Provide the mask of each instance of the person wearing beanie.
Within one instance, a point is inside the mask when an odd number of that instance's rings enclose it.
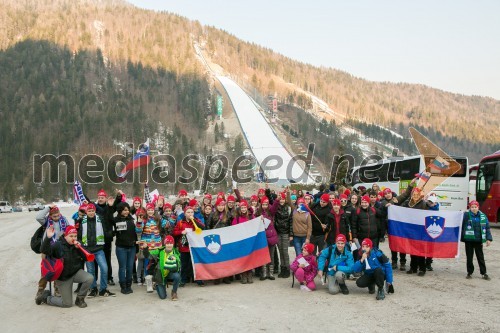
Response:
[[[205,225],[201,221],[194,217],[194,207],[186,206],[184,210],[184,217],[179,221],[177,223],[173,231],[173,235],[177,242],[177,247],[180,253],[181,267],[181,278],[180,287],[184,287],[190,280],[194,278],[193,273],[193,268],[191,262],[191,255],[188,240],[186,234],[191,231],[195,231],[197,228],[204,229]],[[195,281],[200,286],[204,286],[203,281]]]
[[[127,202],[121,202],[116,205],[117,214],[115,218],[112,209],[108,209],[106,219],[108,224],[111,224],[116,232],[116,244],[115,251],[119,266],[118,270],[119,282],[122,294],[129,294],[133,292],[131,288],[133,277],[133,267],[135,262],[137,237],[136,228],[136,222],[130,213],[131,208]],[[136,211],[136,214],[141,215],[145,213],[141,207],[140,210]],[[138,215],[137,219],[142,219]]]
[[[95,267],[94,262],[87,262],[87,270],[94,278],[88,298],[92,298],[98,296],[114,296],[116,295],[107,289],[108,279],[108,267],[104,251],[105,237],[105,230],[111,229],[108,225],[108,220],[96,214],[96,206],[91,203],[86,206],[86,214],[79,223],[80,227],[78,230],[78,240],[84,249],[95,256],[95,263],[96,261],[100,271],[100,282],[99,284],[100,290],[97,289],[97,275],[95,271]]]
[[[268,243],[268,247],[271,260],[269,264],[262,266],[262,270],[260,280],[264,280],[267,279],[271,280],[275,280],[274,273],[274,266],[276,263],[274,253],[275,255],[276,246],[279,241],[279,237],[275,228],[275,224],[274,219],[279,204],[279,200],[275,200],[273,204],[270,207],[269,200],[266,196],[261,199],[261,205],[255,214],[255,217],[261,216],[266,219],[270,219],[270,222],[266,229],[266,238]]]
[[[142,245],[146,257],[151,257],[157,264],[148,270],[148,275],[153,276],[153,280],[156,284],[156,289],[159,299],[167,299],[167,293],[166,288],[168,280],[172,280],[173,284],[171,296],[171,301],[177,301],[178,299],[177,291],[181,279],[180,275],[181,263],[178,250],[174,246],[175,240],[171,235],[167,235],[163,242],[163,246],[152,250],[149,250],[145,244]]]
[[[35,301],[37,305],[46,304],[54,306],[68,308],[73,306],[73,294],[72,287],[73,283],[81,283],[81,287],[77,294],[76,298],[75,305],[81,308],[87,307],[85,300],[86,295],[94,279],[92,275],[82,270],[82,264],[87,260],[82,251],[74,245],[78,244],[77,237],[77,231],[75,227],[71,225],[67,226],[63,234],[54,242],[50,241],[56,234],[55,225],[49,225],[46,230],[46,237],[42,240],[41,253],[53,258],[62,259],[64,263],[62,271],[59,277],[55,282],[61,296],[51,296],[50,290],[44,290],[36,297]]]
[[[346,285],[345,281],[352,272],[352,270],[354,263],[353,256],[347,245],[347,240],[344,234],[338,234],[335,239],[335,243],[329,246],[321,252],[318,261],[318,274],[322,279],[324,273],[328,278],[328,289],[330,294],[337,294],[341,292],[345,295],[349,294],[349,291]],[[328,266],[325,265],[328,260]]]
[[[388,287],[388,293],[394,293],[393,282],[393,273],[391,264],[389,260],[382,251],[373,247],[374,245],[371,239],[366,238],[361,242],[363,255],[353,266],[353,272],[364,272],[364,274],[356,280],[356,285],[361,288],[368,288],[370,294],[375,294],[375,284],[378,289],[376,299],[381,300],[385,299],[384,285],[386,280]]]
[[[359,243],[359,239],[370,238],[373,242],[374,246],[378,249],[379,240],[381,232],[380,219],[385,217],[385,211],[375,207],[370,206],[370,198],[368,195],[364,195],[361,199],[361,204],[351,215],[351,230],[354,243]]]
[[[474,271],[473,257],[475,252],[479,266],[480,272],[483,279],[488,281],[491,280],[487,273],[483,250],[483,244],[485,244],[488,248],[493,240],[487,215],[479,210],[479,204],[476,200],[469,202],[469,211],[464,212],[462,226],[461,241],[465,243],[465,249],[467,261],[467,279],[472,279],[472,275]]]
[[[327,226],[325,230],[326,231],[325,240],[327,247],[335,244],[338,234],[348,235],[349,238],[350,230],[350,226],[348,217],[345,213],[341,206],[341,201],[338,199],[334,199],[332,202],[332,207],[333,207],[326,217],[326,222]],[[351,241],[351,239],[348,240]]]
[[[53,226],[56,233],[51,237],[50,242],[53,243],[57,241],[64,233],[67,227],[76,223],[72,220],[67,220],[60,212],[59,208],[55,205],[49,205],[42,210],[38,212],[36,216],[36,221],[46,229],[42,237],[42,243],[47,237],[47,232],[48,227]],[[46,287],[48,282],[44,277],[40,277],[38,283],[38,287],[37,292],[35,298],[40,296],[44,291]],[[42,253],[40,258],[44,259],[45,255]],[[56,294],[60,293],[59,292],[56,286]]]
[[[305,199],[301,197],[297,199],[297,205],[292,213],[292,226],[290,232],[290,241],[293,241],[293,245],[297,256],[301,253],[303,245],[310,242],[310,240],[312,233],[312,223],[310,211],[306,208]]]
[[[116,191],[116,196],[114,201],[112,197],[108,197],[107,193],[102,189],[97,193],[97,201],[94,203],[96,208],[96,213],[102,220],[108,215],[108,210],[111,210],[111,213],[115,213],[117,204],[121,202],[124,194],[121,190]],[[103,250],[105,255],[106,261],[108,268],[108,285],[114,286],[115,284],[113,277],[113,273],[111,259],[112,246],[114,234],[114,230],[110,228],[106,228],[104,231],[104,246]],[[97,274],[97,263],[95,261],[95,268]],[[107,226],[110,224],[106,224]]]
[[[252,219],[254,218],[249,209],[248,204],[244,199],[240,203],[239,208],[235,209],[235,215],[231,224],[232,226],[239,224],[247,222]],[[241,282],[242,284],[253,283],[253,279],[252,270],[250,270],[241,273]]]
[[[139,208],[142,208],[142,199],[140,197],[136,196],[133,199],[131,210],[131,215],[134,215]]]
[[[316,261],[316,257],[314,253],[315,249],[315,245],[308,243],[303,246],[302,253],[298,255],[290,266],[290,268],[298,282],[300,283],[300,289],[303,291],[312,291],[316,289],[314,279],[318,273],[318,265]]]
[[[312,213],[312,233],[311,237],[310,242],[314,244],[316,247],[315,251],[319,252],[323,250],[325,246],[325,239],[327,224],[327,216],[332,209],[331,203],[329,201],[329,194],[324,194],[320,197],[320,201],[309,207]]]
[[[167,235],[171,235],[176,224],[176,220],[177,218],[173,212],[173,208],[171,204],[167,202],[167,203],[164,204],[163,209],[163,214],[161,217],[161,227],[160,234],[162,238],[162,239]]]
[[[290,193],[288,187],[285,191],[280,193],[277,200],[279,202],[274,217],[274,222],[277,233],[278,233],[279,241],[277,245],[280,259],[280,263],[278,273],[278,278],[290,278],[290,273],[289,269],[290,263],[288,249],[290,241],[292,224],[292,211]],[[278,268],[278,262],[275,258],[275,268]]]

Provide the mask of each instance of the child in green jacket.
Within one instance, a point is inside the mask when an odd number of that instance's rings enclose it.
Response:
[[[171,235],[167,235],[164,240],[164,247],[159,248],[152,250],[148,250],[147,247],[144,248],[145,256],[151,255],[152,259],[156,261],[157,263],[156,267],[153,272],[148,272],[148,274],[154,275],[154,279],[156,283],[156,290],[160,299],[165,299],[167,296],[166,288],[168,279],[173,281],[173,286],[171,296],[172,301],[178,301],[177,291],[180,280],[180,258],[178,250],[174,248],[174,239]]]

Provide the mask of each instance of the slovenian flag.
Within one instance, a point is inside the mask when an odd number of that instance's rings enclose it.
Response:
[[[150,158],[149,137],[146,142],[140,145],[138,150],[136,154],[131,161],[127,164],[119,175],[119,178],[125,178],[128,173],[129,172],[141,166],[148,165],[150,160]]]
[[[427,182],[430,178],[430,174],[424,171],[421,172],[421,173],[414,175],[418,178],[421,179],[424,183]]]
[[[435,173],[439,173],[443,171],[444,170],[448,169],[450,165],[448,161],[439,156],[436,156],[432,163],[429,164],[430,171]]]
[[[238,274],[269,263],[271,262],[265,230],[265,224],[261,217],[233,226],[209,230],[205,230],[198,234],[194,232],[188,232],[187,236],[190,248],[194,274],[196,280],[206,280],[217,279]]]
[[[437,211],[421,210],[394,206],[390,206],[388,212],[388,224],[389,244],[391,251],[395,251],[420,256],[436,258],[453,258],[458,257],[463,213],[458,211]]]

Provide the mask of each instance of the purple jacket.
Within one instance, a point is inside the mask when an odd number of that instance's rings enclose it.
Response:
[[[299,254],[290,266],[290,269],[295,273],[299,267],[298,259],[303,257],[309,264],[309,266],[303,268],[305,275],[306,284],[312,281],[313,281],[317,274],[318,270],[318,266],[316,261],[316,257],[313,255],[309,255],[305,257],[301,254]]]

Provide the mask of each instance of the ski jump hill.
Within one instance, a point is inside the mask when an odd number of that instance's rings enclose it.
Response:
[[[279,184],[288,184],[290,181],[300,183],[313,184],[314,180],[309,175],[305,174],[304,168],[296,162],[294,162],[291,154],[287,151],[253,101],[234,81],[225,76],[217,76],[217,79],[221,82],[229,97],[236,114],[246,140],[253,154],[262,170],[268,179],[277,178]],[[277,160],[284,162],[278,167]]]

